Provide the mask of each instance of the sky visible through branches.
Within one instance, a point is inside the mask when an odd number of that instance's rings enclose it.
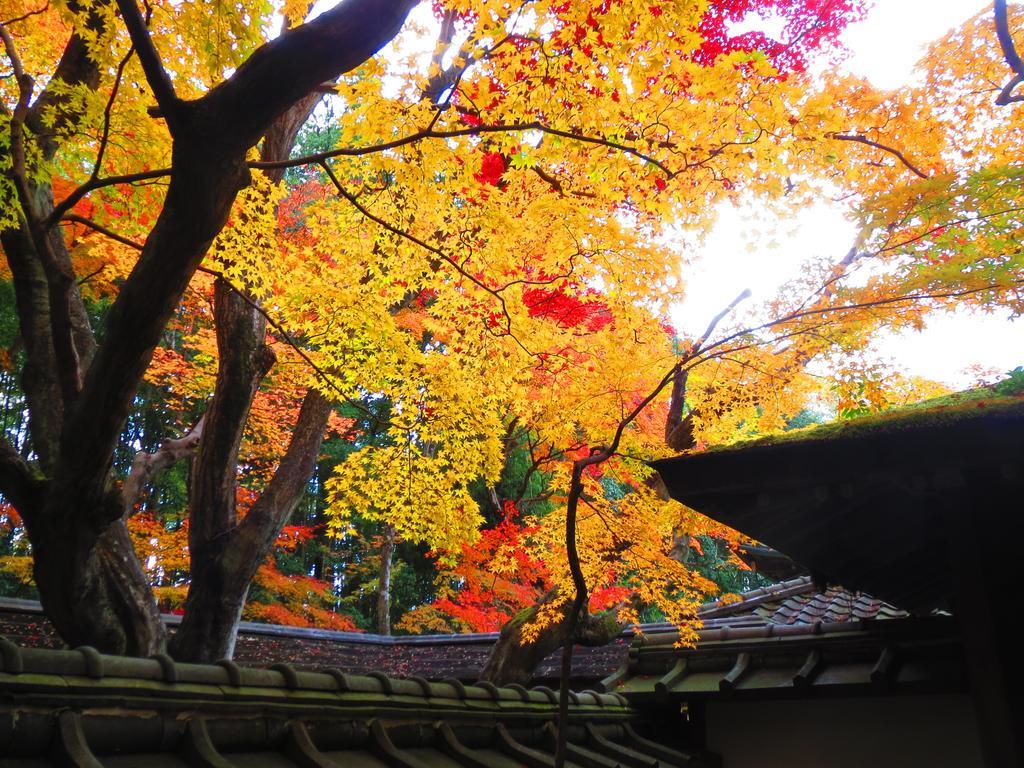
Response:
[[[816,256],[829,255],[838,261],[856,239],[856,229],[837,205],[826,201],[790,219],[775,220],[770,212],[739,206],[722,206],[718,223],[704,243],[696,246],[698,255],[687,270],[687,299],[673,311],[674,324],[682,331],[695,332],[742,288],[751,288],[754,303],[770,298],[782,284],[798,275],[804,263]],[[926,377],[957,388],[974,385],[981,370],[1002,373],[1020,365],[1024,341],[1024,322],[1011,320],[1006,313],[980,314],[957,312],[930,315],[923,331],[879,334],[873,350],[904,373]],[[843,38],[852,53],[844,66],[882,88],[896,88],[915,80],[915,64],[929,43],[978,12],[985,4],[975,0],[878,0],[863,22],[849,26]],[[771,20],[762,28],[771,30]]]

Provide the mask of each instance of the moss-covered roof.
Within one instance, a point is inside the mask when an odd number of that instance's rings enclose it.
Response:
[[[333,669],[310,673],[281,663],[270,669],[243,667],[227,660],[214,665],[176,663],[166,656],[141,659],[100,655],[95,649],[55,650],[22,648],[0,637],[0,766],[260,766],[264,768],[307,766],[403,766],[407,768],[449,768],[456,765],[508,767],[552,764],[558,712],[557,693],[547,688],[499,687],[483,682],[468,686],[456,680],[397,679],[380,674],[352,675]],[[646,739],[632,728],[649,733],[655,728],[619,694],[591,692],[571,693],[568,715],[571,765],[702,765],[690,756]]]
[[[999,539],[1019,542],[1024,536],[1018,529],[1024,518],[1018,514],[1024,484],[1024,374],[1000,384],[929,401],[865,418],[653,462],[673,498],[770,546],[834,583],[864,591],[919,614],[950,606],[955,587],[950,561],[951,553],[960,551],[963,531],[1001,531]]]
[[[855,437],[870,433],[891,432],[909,428],[950,425],[982,414],[1001,415],[1024,415],[1024,369],[1018,369],[1012,376],[995,384],[926,400],[854,419],[842,420],[710,448],[705,452],[716,452],[740,450],[756,446],[767,446],[784,443],[830,441],[840,438]]]

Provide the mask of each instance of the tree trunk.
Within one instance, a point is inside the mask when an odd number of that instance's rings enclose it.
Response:
[[[139,563],[124,521],[119,519],[95,537],[86,537],[75,531],[46,525],[32,535],[35,578],[44,609],[63,640],[70,646],[90,645],[105,653],[121,655],[146,656],[165,651],[166,632],[147,579]]]
[[[232,658],[240,619],[250,582],[261,562],[253,552],[242,552],[237,543],[239,536],[235,533],[225,535],[191,549],[191,579],[182,622],[170,643],[171,654],[177,659],[198,662],[210,662]]]
[[[275,476],[275,481],[288,466],[299,473],[290,478],[285,507],[249,518],[250,537],[240,534],[236,504],[238,456],[245,426],[258,387],[274,363],[274,353],[265,343],[267,321],[253,301],[221,279],[216,282],[214,311],[219,361],[215,392],[205,416],[189,493],[191,511],[190,542],[191,577],[184,618],[171,647],[176,658],[192,661],[212,661],[231,657],[249,584],[297,502],[312,471],[330,409],[321,396],[307,396],[288,453]],[[319,92],[306,96],[277,119],[265,136],[261,157],[268,162],[288,157],[298,132],[321,97]],[[270,172],[273,182],[281,182],[283,169]],[[309,406],[316,412],[311,418]],[[309,455],[298,456],[300,450]]]
[[[377,612],[377,633],[381,635],[391,635],[390,611],[391,605],[391,585],[392,567],[395,544],[395,527],[389,523],[384,526],[380,571],[378,583]]]
[[[37,502],[19,508],[33,544],[33,573],[43,604],[60,635],[70,645],[91,645],[106,653],[147,655],[165,650],[166,632],[156,604],[126,528],[117,492],[109,489],[107,482],[100,498],[91,501],[59,489],[51,482],[43,482]],[[13,276],[26,358],[22,381],[29,412],[30,444],[44,476],[56,470],[64,407],[53,340],[50,285],[38,250],[25,222],[20,229],[4,232],[2,241]],[[67,313],[77,366],[76,379],[90,362],[95,346],[81,294],[75,289],[67,295]],[[53,229],[48,239],[49,256],[70,268],[70,259],[59,230]],[[33,187],[35,214],[45,217],[54,207],[49,187]]]
[[[183,621],[170,644],[172,656],[182,661],[209,662],[232,657],[238,625],[251,580],[270,551],[282,528],[301,498],[316,462],[322,438],[331,410],[331,403],[314,389],[305,396],[289,446],[277,470],[247,515],[231,528],[213,536],[196,538],[190,545],[191,579]]]
[[[504,626],[481,674],[481,679],[499,685],[517,684],[528,685],[538,665],[546,658],[570,641],[569,632],[569,611],[571,604],[552,590],[547,593],[537,605],[521,612]],[[589,646],[600,646],[609,643],[621,633],[623,625],[618,622],[612,610],[593,616],[585,611],[580,618],[578,631],[572,642]],[[534,642],[527,642],[524,636],[524,627],[535,619],[542,606],[546,606],[556,601],[560,601],[558,620],[544,627]]]

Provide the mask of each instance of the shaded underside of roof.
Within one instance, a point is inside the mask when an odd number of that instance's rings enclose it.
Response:
[[[602,690],[618,692],[634,703],[702,700],[724,696],[746,698],[792,698],[934,692],[961,692],[967,689],[966,663],[958,629],[952,617],[858,620],[839,623],[774,624],[706,629],[697,648],[676,648],[673,633],[655,633],[634,641],[627,664],[601,683]]]
[[[551,765],[556,736],[557,695],[549,689],[464,684],[455,680],[395,679],[381,674],[351,675],[335,670],[308,673],[283,664],[271,669],[241,667],[228,661],[217,665],[176,664],[167,657],[144,659],[105,656],[87,648],[65,651],[21,648],[0,640],[0,758],[3,766],[67,765],[124,767],[131,766],[385,766],[422,767]],[[570,766],[610,768],[617,765],[697,766],[705,764],[693,756],[640,735],[650,724],[619,695],[582,692],[572,694],[568,727]]]
[[[654,462],[672,496],[691,507],[777,549],[831,582],[864,591],[919,614],[950,608],[953,583],[951,560],[956,558],[957,530],[968,526],[1002,536],[1017,537],[1022,523],[1017,512],[1024,489],[1024,406],[1019,398],[984,407],[941,414],[922,412],[838,431],[810,431],[803,436],[678,457]]]

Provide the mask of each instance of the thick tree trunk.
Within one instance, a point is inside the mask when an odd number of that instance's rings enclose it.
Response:
[[[553,591],[545,595],[538,605],[523,611],[504,626],[481,674],[481,679],[499,685],[518,683],[524,685],[529,683],[538,665],[547,657],[569,642],[590,646],[600,646],[609,643],[619,635],[624,627],[616,620],[614,610],[592,616],[585,612],[580,618],[578,630],[575,637],[569,638],[569,611],[572,602],[562,599]],[[556,600],[561,600],[558,620],[544,627],[534,642],[527,642],[524,635],[524,629],[537,615],[541,607],[549,605]]]
[[[246,516],[230,528],[212,536],[190,539],[191,580],[183,620],[170,645],[172,656],[182,661],[209,662],[232,657],[238,625],[251,580],[271,549],[281,529],[299,502],[317,459],[322,438],[331,410],[331,404],[318,391],[310,390],[305,397],[288,449],[272,479]]]
[[[165,651],[166,631],[123,520],[117,520],[96,536],[82,536],[80,531],[44,526],[33,531],[34,575],[45,611],[64,641],[71,646],[90,645],[105,653],[124,655],[145,656]]]
[[[381,635],[391,635],[391,627],[390,613],[391,605],[391,585],[392,567],[395,544],[395,529],[393,525],[387,523],[384,528],[381,552],[381,561],[378,585],[378,594],[376,607],[377,615],[377,633]]]
[[[170,644],[171,653],[176,659],[198,662],[209,662],[232,658],[240,619],[250,582],[261,562],[256,553],[242,551],[238,544],[237,528],[235,533],[229,533],[207,542],[201,542],[197,550],[191,544],[191,582],[184,609],[183,619]]]
[[[41,482],[36,501],[18,508],[28,528],[34,551],[33,572],[45,608],[62,638],[70,645],[91,645],[107,653],[149,654],[163,651],[167,634],[123,520],[114,517],[116,492],[105,492],[99,504],[110,508],[102,518],[112,523],[89,523],[90,513],[81,508],[81,499],[67,498],[66,515],[50,514],[56,499],[50,482]],[[64,396],[57,372],[60,364],[54,349],[51,287],[40,254],[24,220],[21,228],[3,233],[2,242],[13,276],[26,360],[22,380],[29,411],[30,444],[44,476],[55,469],[64,412]],[[81,294],[76,289],[67,293],[65,313],[77,368],[73,376],[80,378],[96,348]],[[47,239],[48,256],[70,269],[70,259],[59,230],[54,228]],[[32,187],[35,215],[46,216],[54,209],[49,187]]]
[[[277,481],[292,472],[281,508],[267,503],[265,494],[253,511],[263,510],[262,516],[250,513],[246,537],[240,531],[236,506],[238,455],[247,419],[259,385],[274,363],[274,353],[265,343],[267,321],[252,299],[247,299],[222,279],[215,286],[215,315],[219,362],[215,393],[205,416],[189,492],[191,512],[190,541],[191,580],[182,623],[171,646],[176,659],[205,662],[231,657],[249,584],[297,502],[313,468],[330,409],[319,394],[307,396],[288,453],[273,480]],[[263,141],[262,160],[277,160],[288,157],[298,132],[321,97],[318,93],[306,96],[276,120]],[[284,170],[274,170],[269,177],[280,183]]]
[[[238,453],[248,415],[258,386],[274,362],[273,352],[265,343],[266,321],[224,280],[216,281],[214,311],[218,343],[219,367],[214,395],[206,412],[204,428],[195,457],[189,492],[191,511],[189,534],[191,576],[184,617],[171,645],[173,654],[180,660],[209,661],[232,657],[237,627],[250,582],[262,559],[260,552],[242,552],[239,542],[236,502]]]

